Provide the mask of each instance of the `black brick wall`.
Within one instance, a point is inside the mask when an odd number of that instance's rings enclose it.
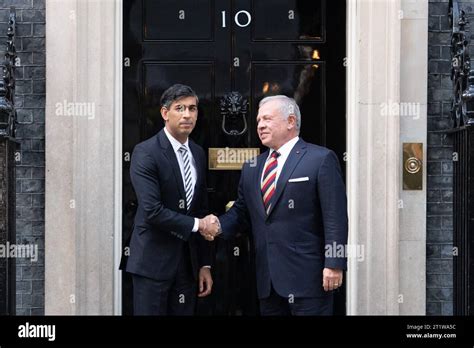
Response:
[[[16,184],[17,214],[17,244],[38,244],[39,256],[37,261],[33,262],[29,259],[17,258],[17,315],[44,315],[44,229],[45,155],[45,40],[45,0],[0,0],[0,37],[5,39],[0,40],[0,51],[4,52],[6,40],[6,32],[10,6],[15,6],[17,15],[17,34],[15,42],[20,64],[16,69],[16,103],[18,114],[17,137],[21,144],[21,156],[16,169],[17,180]]]
[[[453,194],[453,153],[452,142],[445,132],[450,126],[449,120],[451,107],[452,93],[452,83],[450,77],[451,62],[450,51],[450,42],[451,32],[448,21],[448,0],[430,0],[429,4],[428,81],[428,133],[427,172],[428,176],[427,185],[427,298],[426,308],[427,315],[453,315],[453,206],[452,202]],[[464,9],[465,4],[461,4]]]

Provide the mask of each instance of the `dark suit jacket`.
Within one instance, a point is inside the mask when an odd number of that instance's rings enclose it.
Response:
[[[287,297],[291,295],[295,297],[317,297],[324,294],[322,283],[322,272],[324,267],[346,269],[346,258],[336,254],[325,255],[325,246],[333,243],[346,245],[348,227],[345,189],[338,160],[334,152],[326,148],[307,143],[300,139],[293,148],[285,163],[277,182],[273,206],[268,215],[265,213],[260,186],[263,168],[269,152],[267,151],[257,157],[257,165],[244,164],[241,175],[238,191],[238,197],[233,206],[227,213],[219,217],[224,238],[229,238],[237,232],[242,224],[251,224],[255,247],[257,282],[257,288],[259,299],[269,296],[272,283],[275,290],[280,296]],[[288,180],[298,178],[309,178],[306,180],[292,182]]]
[[[199,268],[204,265],[211,265],[209,242],[204,241],[199,232],[193,233],[194,217],[203,217],[207,214],[208,204],[206,178],[206,158],[202,148],[189,139],[189,146],[196,164],[197,178],[190,210],[186,209],[186,197],[179,165],[173,147],[162,129],[158,134],[143,142],[136,145],[132,155],[130,173],[132,182],[138,201],[138,206],[130,243],[130,254],[126,266],[126,271],[135,274],[158,280],[172,279],[175,275],[183,252],[189,249],[194,276],[197,277]],[[184,242],[189,242],[189,248],[183,246]]]

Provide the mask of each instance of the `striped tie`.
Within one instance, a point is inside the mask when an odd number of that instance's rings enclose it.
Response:
[[[271,207],[272,202],[272,198],[274,195],[276,188],[275,182],[276,182],[277,167],[278,161],[277,163],[277,158],[280,154],[274,150],[271,155],[267,161],[265,165],[263,179],[261,184],[261,188],[265,210],[268,214]]]
[[[186,198],[187,210],[189,210],[191,202],[192,202],[193,195],[192,178],[191,171],[190,162],[188,154],[188,149],[183,144],[179,149],[179,151],[182,157],[184,168],[184,185],[186,194]]]

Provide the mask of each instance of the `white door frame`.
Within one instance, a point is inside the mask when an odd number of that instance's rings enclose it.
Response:
[[[115,72],[116,76],[115,95],[115,112],[116,118],[114,132],[116,141],[115,148],[115,193],[114,197],[116,209],[114,211],[114,307],[114,315],[122,315],[122,271],[119,270],[120,261],[122,253],[122,179],[122,166],[124,155],[122,152],[123,123],[122,96],[123,78],[122,74],[123,62],[123,0],[116,0],[115,16],[116,20],[115,38],[116,42],[115,46],[116,64]],[[356,5],[355,1],[347,0],[347,7],[346,11],[347,15],[347,52],[356,52],[353,46],[357,44],[357,31],[348,29],[354,29],[356,12]],[[347,102],[348,114],[351,113],[349,101],[354,99],[357,96],[349,94],[354,90],[350,88],[356,81],[357,77],[357,73],[356,69],[348,69],[347,80],[348,91],[347,96]],[[349,306],[353,302],[350,298],[349,294],[355,294],[356,287],[351,288],[347,287],[347,312],[350,313]],[[348,136],[351,130],[348,126],[347,140],[351,141],[352,137]],[[357,190],[357,185],[349,186],[355,191]],[[349,211],[356,212],[357,208]],[[355,192],[349,196],[355,196]],[[349,215],[349,221],[353,220]]]
[[[115,88],[114,86],[115,100],[114,111],[115,117],[114,128],[115,148],[115,159],[114,170],[115,174],[114,193],[115,208],[114,213],[114,289],[113,298],[114,302],[113,306],[115,315],[122,315],[122,272],[119,268],[122,252],[122,180],[122,173],[123,169],[122,162],[124,158],[122,151],[123,135],[123,113],[122,109],[123,101],[122,93],[123,87],[123,78],[122,74],[123,64],[123,37],[122,33],[123,27],[123,0],[116,0],[115,15],[115,54],[116,58],[115,75]]]

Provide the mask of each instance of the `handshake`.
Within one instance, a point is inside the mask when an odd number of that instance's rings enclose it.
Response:
[[[221,233],[222,232],[219,220],[215,215],[211,214],[202,219],[199,219],[199,231],[204,238],[209,241],[213,241],[215,237]]]

